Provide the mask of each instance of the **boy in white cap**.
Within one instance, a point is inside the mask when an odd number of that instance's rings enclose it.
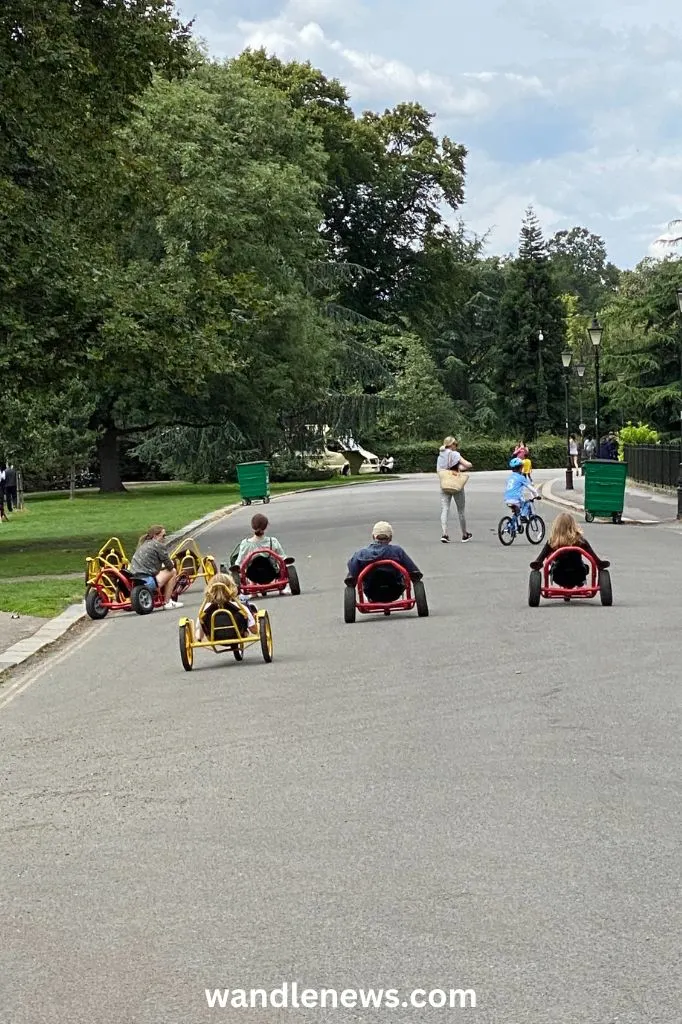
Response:
[[[401,546],[392,543],[393,535],[392,525],[384,521],[380,521],[373,527],[371,544],[355,552],[348,561],[348,571],[347,584],[354,584],[362,570],[374,561],[389,560],[396,562],[407,570],[411,577],[421,579],[422,575],[418,567]],[[385,567],[386,571],[380,574],[385,578],[373,580],[374,575],[367,577],[364,588],[368,600],[390,601],[398,599],[404,590],[404,582],[402,576],[389,567]],[[376,576],[380,575],[378,570]]]

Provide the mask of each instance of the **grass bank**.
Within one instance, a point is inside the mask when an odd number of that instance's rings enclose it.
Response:
[[[74,501],[69,500],[68,493],[27,495],[25,511],[11,513],[9,522],[0,525],[0,610],[49,617],[83,597],[83,579],[62,580],[58,579],[11,583],[2,581],[23,576],[59,576],[63,574],[84,572],[86,555],[95,553],[109,536],[118,536],[128,554],[132,554],[140,534],[152,523],[162,523],[170,534],[206,514],[240,500],[237,485],[196,485],[180,483],[165,483],[135,487],[122,494],[102,495],[95,491],[78,491]],[[357,478],[271,485],[271,494],[303,489],[359,485],[378,480],[377,476],[364,475]]]

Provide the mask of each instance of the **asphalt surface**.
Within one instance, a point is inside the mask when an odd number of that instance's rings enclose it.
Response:
[[[594,524],[585,530],[600,555],[611,560],[615,603],[527,605],[527,571],[534,551],[522,536],[507,550],[496,539],[503,474],[480,474],[466,488],[472,542],[441,545],[436,477],[400,480],[276,499],[268,508],[273,531],[297,559],[303,594],[265,599],[274,625],[275,661],[265,665],[255,644],[242,662],[198,651],[193,673],[182,671],[177,642],[178,617],[199,607],[200,591],[191,591],[182,612],[139,617],[122,614],[88,628],[61,655],[19,676],[25,689],[0,689],[0,1020],[5,1024],[194,1024],[212,1020],[405,1021],[471,1019],[490,1024],[654,1024],[680,1021],[680,577],[682,573],[682,536],[670,530]],[[342,586],[346,560],[378,519],[387,519],[424,572],[432,615],[419,620],[415,613],[342,622]],[[478,1009],[207,1009],[205,988],[276,988],[287,980],[309,988],[475,989]],[[201,546],[223,557],[246,530],[251,509],[237,512],[202,536]],[[558,510],[546,504],[539,508],[550,522]]]

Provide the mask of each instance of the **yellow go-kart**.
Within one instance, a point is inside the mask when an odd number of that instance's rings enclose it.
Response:
[[[263,659],[267,664],[273,661],[273,641],[270,620],[266,610],[261,609],[256,612],[255,618],[258,629],[258,634],[241,632],[233,614],[230,609],[214,609],[211,617],[209,638],[202,640],[195,639],[193,621],[187,617],[179,621],[179,641],[181,661],[185,670],[189,672],[193,669],[194,650],[199,648],[212,649],[216,654],[230,649],[236,661],[242,662],[246,648],[255,643],[260,643]]]
[[[129,560],[121,542],[118,537],[111,537],[104,543],[95,556],[86,557],[86,568],[85,577],[86,587],[93,584],[102,571],[111,568],[119,571],[129,567]]]
[[[174,591],[174,598],[188,590],[198,578],[204,578],[207,584],[218,571],[217,564],[213,556],[209,555],[203,557],[193,537],[183,541],[171,552],[170,556],[174,563],[178,574],[178,578]]]

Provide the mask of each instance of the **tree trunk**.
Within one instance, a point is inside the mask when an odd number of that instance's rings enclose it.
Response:
[[[69,500],[75,500],[76,482],[76,470],[75,465],[76,464],[72,463],[70,469],[70,489]]]
[[[115,427],[108,426],[98,441],[97,449],[100,466],[100,493],[111,493],[125,491],[120,472],[118,445],[118,433]]]

